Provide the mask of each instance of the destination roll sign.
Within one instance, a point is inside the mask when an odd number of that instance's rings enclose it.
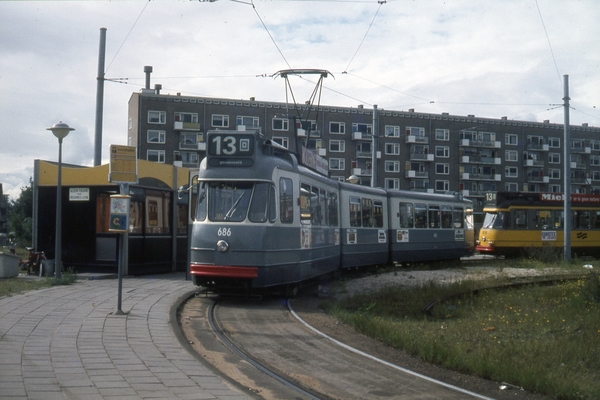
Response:
[[[230,132],[210,132],[208,135],[208,165],[212,167],[249,167],[253,165],[254,147],[255,138],[253,134],[244,133]]]

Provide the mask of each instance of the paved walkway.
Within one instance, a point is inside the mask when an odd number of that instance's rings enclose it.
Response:
[[[247,395],[219,376],[197,358],[180,342],[173,327],[175,315],[170,309],[182,296],[195,288],[183,273],[123,279],[122,308],[126,315],[113,315],[117,308],[117,280],[85,280],[69,286],[59,286],[7,297],[0,298],[0,399],[148,399],[249,399]]]

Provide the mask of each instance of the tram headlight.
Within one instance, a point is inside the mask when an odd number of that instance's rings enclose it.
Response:
[[[217,250],[220,252],[225,252],[228,250],[229,246],[229,244],[224,240],[219,240],[217,243]]]
[[[484,236],[482,236],[481,240],[482,242],[486,242],[486,237]]]

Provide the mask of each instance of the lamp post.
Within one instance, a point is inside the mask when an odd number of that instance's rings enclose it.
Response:
[[[62,187],[62,141],[74,128],[69,127],[69,126],[61,121],[46,129],[52,131],[53,135],[58,138],[59,145],[58,162],[57,194],[56,207],[56,219],[55,242],[55,277],[57,281],[61,279],[62,266],[61,262],[62,254],[62,234],[61,230],[62,226],[62,211],[61,213],[62,205],[62,193],[61,195]]]

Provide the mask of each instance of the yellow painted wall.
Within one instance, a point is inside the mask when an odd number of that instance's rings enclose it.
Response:
[[[65,166],[63,163],[62,172],[62,186],[99,186],[111,185],[108,179],[109,169],[109,164],[93,167],[79,167]],[[157,163],[144,160],[138,160],[138,179],[143,178],[154,178],[159,180],[173,190],[173,175],[176,168],[177,171],[177,188],[188,183],[189,173],[192,169]],[[58,167],[56,163],[40,160],[36,160],[38,167],[38,186],[57,186]]]

